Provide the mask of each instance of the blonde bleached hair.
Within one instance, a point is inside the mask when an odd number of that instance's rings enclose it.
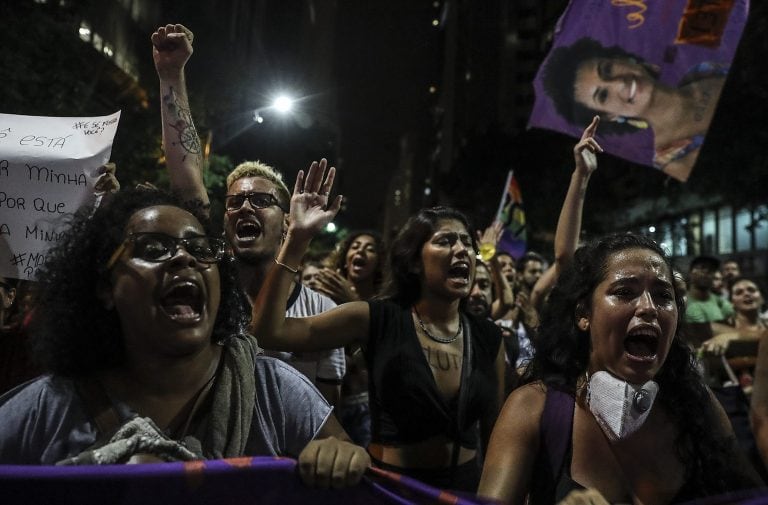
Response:
[[[290,205],[291,194],[283,179],[282,174],[275,168],[257,160],[258,161],[247,161],[240,164],[226,177],[227,188],[230,188],[233,183],[242,178],[253,177],[257,177],[265,179],[273,183],[276,187],[280,204],[286,208]]]

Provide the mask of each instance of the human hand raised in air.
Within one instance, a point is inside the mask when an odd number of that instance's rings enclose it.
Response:
[[[576,171],[585,176],[590,175],[593,171],[597,169],[597,160],[595,154],[605,152],[594,138],[595,133],[600,120],[599,116],[596,115],[584,131],[579,142],[573,148]]]
[[[290,209],[288,234],[293,237],[303,239],[310,239],[322,231],[328,223],[332,221],[340,209],[342,201],[342,196],[338,195],[331,201],[330,196],[336,172],[335,167],[328,168],[326,174],[327,161],[324,157],[320,162],[313,161],[305,174],[303,170],[299,170],[290,204]]]
[[[532,328],[538,327],[539,323],[539,317],[538,312],[532,303],[528,294],[523,291],[519,291],[515,297],[515,306],[519,308],[522,321],[528,326]]]
[[[478,243],[481,248],[485,244],[493,245],[494,249],[496,248],[503,232],[503,223],[499,220],[494,220],[492,224],[483,231],[477,230],[477,237]]]
[[[317,273],[317,285],[316,290],[329,297],[336,303],[340,304],[349,302],[359,300],[360,298],[353,285],[338,272],[328,268],[324,268]]]
[[[174,79],[180,77],[186,63],[189,59],[193,52],[192,44],[194,36],[190,30],[181,24],[167,24],[169,25],[159,27],[151,36],[151,41],[153,45],[153,58],[158,75],[162,79]]]

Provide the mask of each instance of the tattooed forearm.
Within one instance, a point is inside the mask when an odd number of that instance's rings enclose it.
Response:
[[[185,153],[182,161],[186,160],[187,154],[199,157],[202,151],[200,140],[195,128],[189,107],[182,103],[173,87],[170,87],[168,93],[162,97],[163,104],[166,109],[169,121],[168,125],[178,132],[178,143]]]
[[[455,370],[460,370],[462,363],[462,356],[459,354],[453,354],[439,349],[435,349],[428,347],[422,347],[424,353],[431,368],[442,371]]]

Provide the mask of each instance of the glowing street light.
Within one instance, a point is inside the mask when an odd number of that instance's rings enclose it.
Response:
[[[272,105],[274,109],[283,114],[290,112],[293,108],[294,102],[292,98],[286,95],[279,95],[274,101]]]

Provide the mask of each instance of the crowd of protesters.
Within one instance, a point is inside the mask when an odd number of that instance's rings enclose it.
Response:
[[[389,241],[373,230],[352,231],[324,258],[307,253],[312,239],[338,214],[343,198],[332,193],[336,171],[323,159],[296,173],[292,192],[279,169],[254,160],[237,165],[227,177],[222,237],[211,237],[208,194],[203,179],[200,144],[180,141],[196,135],[187,97],[184,66],[192,54],[192,33],[181,25],[166,25],[151,35],[153,57],[160,83],[161,111],[170,193],[151,188],[116,191],[94,208],[79,211],[43,266],[36,285],[0,277],[0,453],[2,464],[92,464],[186,460],[256,455],[297,457],[302,478],[310,485],[335,488],[356,485],[371,464],[439,487],[512,503],[672,503],[762,487],[768,455],[768,349],[759,345],[768,332],[760,283],[740,275],[738,262],[703,255],[692,260],[684,279],[661,246],[641,234],[615,234],[580,244],[582,212],[589,182],[597,167],[599,117],[593,118],[574,148],[574,169],[557,224],[553,251],[514,257],[498,248],[503,226],[496,222],[477,227],[466,214],[446,206],[419,210]]]

